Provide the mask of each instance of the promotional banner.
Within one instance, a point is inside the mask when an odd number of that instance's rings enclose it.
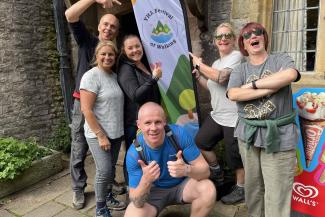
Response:
[[[292,197],[292,209],[295,213],[304,214],[315,217],[324,217],[325,197],[325,134],[324,130],[325,126],[325,88],[304,88],[294,94],[294,107],[298,112],[296,119],[296,121],[300,127],[300,136],[297,151],[297,156],[296,175],[294,181]]]
[[[197,112],[197,102],[195,98],[194,87],[195,83],[193,81],[191,71],[191,66],[189,58],[189,47],[185,21],[186,14],[183,13],[183,2],[176,0],[132,0],[133,8],[140,36],[151,68],[156,64],[160,64],[162,71],[162,77],[159,81],[159,86],[163,104],[168,115],[170,122],[188,126],[193,126],[198,123]]]

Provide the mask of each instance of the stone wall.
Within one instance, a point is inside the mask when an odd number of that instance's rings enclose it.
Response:
[[[41,142],[45,142],[49,137],[52,131],[58,123],[60,119],[64,118],[64,110],[59,77],[59,68],[58,55],[56,49],[56,39],[52,5],[52,1],[40,0],[2,0],[0,4],[0,113],[0,137],[11,136],[19,138],[37,137]]]

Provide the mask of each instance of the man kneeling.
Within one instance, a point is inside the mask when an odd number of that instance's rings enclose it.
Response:
[[[169,205],[191,203],[191,217],[202,217],[207,216],[214,205],[216,197],[216,191],[212,182],[208,179],[209,175],[209,166],[194,143],[193,139],[182,127],[174,125],[170,125],[174,137],[181,149],[176,154],[176,150],[172,143],[171,138],[165,134],[166,117],[161,106],[155,103],[150,102],[143,105],[138,112],[138,117],[137,126],[142,132],[137,138],[128,151],[126,160],[129,179],[130,192],[129,190],[130,203],[125,213],[125,217],[141,217],[139,216],[152,217],[157,216],[162,209]],[[143,151],[137,152],[135,144],[139,145],[138,149]]]

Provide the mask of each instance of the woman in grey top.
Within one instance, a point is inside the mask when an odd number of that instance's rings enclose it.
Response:
[[[211,172],[210,178],[214,181],[220,190],[223,183],[223,173],[213,149],[223,139],[225,146],[225,156],[228,167],[235,171],[236,177],[236,184],[230,193],[222,197],[221,201],[226,204],[233,204],[244,200],[244,171],[242,161],[239,153],[237,140],[234,136],[234,128],[238,118],[236,103],[229,100],[225,94],[229,78],[233,68],[241,63],[242,57],[241,53],[235,49],[236,37],[232,26],[228,23],[222,23],[216,28],[214,36],[214,43],[218,50],[220,58],[215,61],[211,67],[201,62],[201,59],[192,54],[193,64],[197,68],[195,71],[198,83],[203,87],[209,90],[211,97],[211,102],[212,110],[209,116],[205,119],[196,136],[195,141],[197,145],[201,150],[202,154],[209,164]]]
[[[298,81],[300,77],[300,73],[297,70],[291,57],[286,54],[276,54],[268,55],[267,51],[268,43],[268,35],[265,29],[261,24],[252,22],[245,25],[241,30],[238,42],[241,53],[248,58],[247,62],[243,63],[236,67],[230,77],[228,88],[228,97],[237,103],[239,118],[238,124],[235,129],[235,135],[238,139],[240,152],[244,163],[245,173],[245,201],[248,207],[248,216],[261,216],[269,217],[273,216],[282,217],[289,217],[291,209],[291,196],[296,156],[295,148],[298,141],[298,132],[295,123],[295,115],[292,105],[292,99],[291,82]]]
[[[123,110],[124,100],[123,93],[117,82],[117,75],[112,71],[112,67],[115,63],[117,49],[114,43],[110,41],[98,43],[95,52],[96,66],[84,74],[81,80],[80,90],[81,102],[81,109],[85,117],[85,136],[89,145],[90,150],[93,156],[96,166],[95,195],[96,193],[96,216],[111,217],[108,208],[110,204],[114,203],[115,209],[125,209],[125,203],[119,201],[115,201],[110,190],[107,189],[107,186],[111,186],[114,180],[115,166],[123,137]],[[117,202],[121,206],[115,206]]]

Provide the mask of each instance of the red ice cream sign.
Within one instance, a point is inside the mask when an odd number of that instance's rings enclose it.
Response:
[[[297,147],[297,161],[296,174],[294,181],[292,195],[292,209],[297,212],[300,213],[315,217],[321,217],[325,216],[324,212],[325,202],[325,134],[324,130],[325,126],[325,88],[305,88],[294,94],[294,108],[296,108],[299,114],[296,120],[300,128],[300,134],[299,143]]]

